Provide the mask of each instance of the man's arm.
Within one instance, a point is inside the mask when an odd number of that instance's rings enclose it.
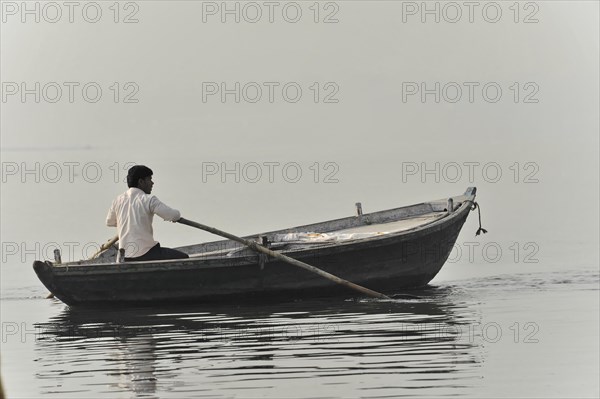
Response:
[[[171,208],[160,201],[156,196],[152,196],[150,200],[150,211],[164,219],[166,221],[176,222],[181,218],[181,214],[178,210]]]
[[[114,201],[108,212],[106,219],[106,225],[109,227],[116,227],[117,225],[117,220],[116,213],[114,207]]]

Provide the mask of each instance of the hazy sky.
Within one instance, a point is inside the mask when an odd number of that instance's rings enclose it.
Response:
[[[599,61],[598,2],[586,1],[558,2],[478,2],[472,10],[462,3],[426,3],[440,14],[424,13],[420,2],[366,1],[246,3],[227,2],[232,13],[223,12],[221,2],[179,1],[141,1],[115,4],[103,0],[92,5],[82,2],[71,10],[62,3],[28,3],[33,13],[23,12],[21,2],[2,2],[1,55],[2,241],[39,240],[103,240],[113,233],[102,225],[111,200],[125,189],[124,171],[129,162],[145,163],[155,170],[155,194],[188,217],[238,233],[250,233],[353,214],[354,201],[362,201],[366,212],[462,193],[467,186],[477,185],[485,224],[496,240],[537,240],[541,237],[590,243],[598,241]],[[156,222],[156,231],[172,246],[200,241],[186,229]],[[469,238],[477,222],[474,214],[469,221]],[[53,180],[55,163],[60,166],[61,176]],[[74,165],[73,182],[68,179],[69,165]],[[97,164],[103,176],[93,182]],[[597,260],[596,246],[588,256]],[[39,169],[31,174],[24,173],[25,168]],[[438,167],[439,173],[422,174]],[[294,183],[298,169],[303,176]]]

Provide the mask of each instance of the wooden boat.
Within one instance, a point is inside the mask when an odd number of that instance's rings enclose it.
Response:
[[[39,279],[57,298],[69,305],[131,303],[162,303],[176,301],[192,301],[203,302],[262,298],[277,299],[310,296],[349,295],[353,292],[326,279],[275,259],[268,259],[233,241],[221,240],[176,248],[190,255],[190,259],[116,263],[115,248],[95,259],[64,263],[45,261],[35,261],[33,267]],[[463,195],[382,211],[365,214],[358,208],[358,215],[244,237],[264,243],[271,249],[319,268],[337,276],[377,291],[392,293],[405,289],[425,286],[435,277],[447,259],[469,213],[475,206],[476,187],[469,187]]]

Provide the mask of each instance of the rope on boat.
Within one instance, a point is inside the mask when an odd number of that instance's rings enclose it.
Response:
[[[479,223],[479,227],[476,233],[476,236],[480,235],[480,233],[487,233],[487,230],[483,228],[482,229],[481,216],[481,212],[480,207],[478,203],[474,201],[471,201],[473,205],[472,204],[471,210],[473,210],[477,209],[478,211]]]

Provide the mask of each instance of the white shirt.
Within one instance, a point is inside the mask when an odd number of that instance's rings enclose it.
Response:
[[[125,257],[138,257],[143,255],[158,243],[153,237],[152,219],[155,213],[167,221],[175,221],[179,220],[181,216],[179,211],[171,208],[160,201],[156,196],[147,194],[139,188],[129,188],[126,192],[122,194],[114,200],[109,210],[106,221],[107,226],[112,227],[117,227],[119,239],[119,248],[125,248]]]

